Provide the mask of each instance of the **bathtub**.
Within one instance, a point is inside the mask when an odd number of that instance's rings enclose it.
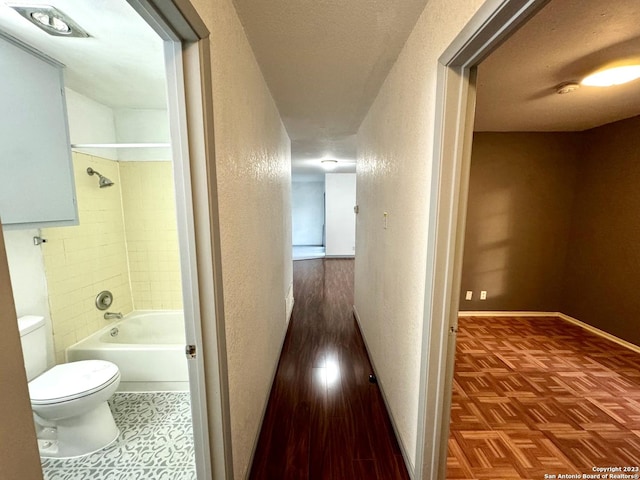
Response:
[[[185,343],[184,316],[182,311],[134,311],[115,323],[111,323],[101,330],[66,349],[67,362],[90,359],[102,359],[117,364],[121,373],[120,391],[188,390],[188,377],[187,360],[184,353]]]

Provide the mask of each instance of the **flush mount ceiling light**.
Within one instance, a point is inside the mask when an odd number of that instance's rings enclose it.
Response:
[[[580,84],[588,86],[606,87],[623,84],[640,78],[640,64],[631,64],[627,65],[620,65],[602,69],[591,74],[584,78]]]
[[[338,161],[335,159],[324,159],[320,161],[322,166],[326,171],[333,171],[337,167]]]
[[[80,37],[84,38],[89,36],[80,26],[62,12],[51,6],[45,5],[8,5],[26,19],[47,33],[54,36],[71,37]]]

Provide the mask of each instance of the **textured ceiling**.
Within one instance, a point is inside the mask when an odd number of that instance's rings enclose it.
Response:
[[[236,0],[236,8],[292,141],[293,172],[303,174],[319,172],[319,158],[326,156],[347,160],[336,171],[354,171],[356,153],[355,133],[425,5],[425,0]],[[611,61],[640,55],[640,8],[637,0],[553,0],[479,66],[476,131],[548,131],[581,130],[640,114],[640,81],[607,89],[586,86],[568,95],[556,95],[555,87],[564,82],[575,80]],[[51,37],[33,26],[4,4],[0,2],[0,29],[23,40],[66,65],[65,79],[69,87],[113,108],[165,108],[165,93],[162,42],[124,0],[31,0],[31,4],[51,4],[68,14],[91,34],[89,39]]]
[[[240,18],[291,139],[293,171],[302,173],[312,171],[318,159],[326,155],[341,159],[356,159],[355,134],[387,74],[396,59],[425,5],[425,0],[233,0]]]
[[[42,4],[54,6],[70,17],[90,34],[90,38],[68,38],[51,36],[34,26],[5,4],[0,2],[0,29],[34,47],[65,65],[65,82],[68,87],[103,104],[116,108],[166,108],[166,95],[164,69],[163,42],[139,15],[123,0],[29,0],[28,5]]]
[[[579,81],[587,74],[611,62],[631,57],[640,58],[640,3],[636,0],[553,0],[484,61],[478,68],[478,87],[475,131],[579,131],[640,114],[640,80],[611,88],[582,87],[572,93],[561,95],[555,93],[555,87],[564,82]]]

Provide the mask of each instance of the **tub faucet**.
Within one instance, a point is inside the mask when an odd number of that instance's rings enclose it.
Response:
[[[117,313],[113,312],[107,312],[104,314],[104,318],[105,320],[118,319],[122,319],[123,317],[122,313],[118,312]]]

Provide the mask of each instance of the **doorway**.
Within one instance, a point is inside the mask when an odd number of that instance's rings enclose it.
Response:
[[[211,134],[205,130],[204,124],[212,118],[210,107],[203,98],[211,90],[207,39],[208,33],[188,2],[179,2],[185,13],[174,4],[157,6],[151,2],[131,0],[131,4],[148,24],[152,26],[164,41],[164,55],[168,89],[174,183],[176,195],[182,288],[185,315],[186,342],[188,346],[191,411],[194,429],[197,478],[229,478],[230,442],[228,437],[226,392],[221,379],[225,377],[224,364],[220,365],[217,358],[224,358],[224,340],[218,341],[219,328],[222,322],[219,298],[219,274],[214,271],[219,264],[219,252],[216,242],[218,229],[210,209],[215,200],[215,189],[209,191],[208,182],[211,175],[215,185],[215,174],[210,174],[212,143]],[[202,173],[192,185],[191,178],[195,171]],[[203,353],[205,343],[208,351],[206,362]],[[201,327],[202,323],[209,325],[208,330]],[[205,376],[205,367],[212,373]],[[200,298],[207,298],[201,306]]]
[[[458,211],[457,215],[447,217],[448,223],[442,224],[437,221],[431,225],[444,228],[447,233],[442,237],[437,234],[432,237],[436,245],[433,251],[438,251],[447,258],[432,259],[435,273],[428,298],[432,303],[432,313],[439,312],[445,316],[430,318],[437,323],[442,320],[442,326],[430,327],[439,339],[429,345],[437,349],[441,347],[449,352],[440,358],[441,350],[437,350],[434,356],[430,357],[431,361],[447,360],[436,367],[441,369],[430,378],[439,379],[438,375],[446,371],[442,389],[444,411],[448,413],[451,390],[452,359],[457,329],[458,302],[466,302],[460,299],[460,288],[462,265],[462,254],[469,175],[471,138],[475,95],[474,68],[507,36],[514,31],[514,24],[528,18],[547,2],[502,2],[498,9],[492,10],[489,16],[482,17],[482,9],[469,25],[469,30],[480,32],[493,23],[495,28],[490,30],[490,40],[476,38],[472,35],[462,34],[463,42],[456,48],[455,42],[443,57],[439,77],[441,100],[439,115],[444,125],[438,132],[442,139],[436,150],[436,159],[440,159],[436,167],[441,175],[436,186],[441,190],[433,198],[445,201],[447,212]],[[457,71],[452,68],[443,68],[451,58],[457,56],[475,42],[479,41],[471,49],[469,68],[461,68]],[[441,155],[448,152],[457,163],[454,168],[459,170],[448,176],[446,172],[448,168]],[[446,120],[452,111],[467,113],[459,117],[455,129],[448,130]],[[423,478],[433,478],[435,471],[440,472],[440,478],[444,475],[443,455],[436,470],[430,470],[432,477],[424,473]],[[448,151],[446,146],[453,138],[461,142]],[[446,249],[438,250],[437,245],[440,238],[447,238],[451,242],[439,244]],[[446,432],[448,424],[448,418],[443,422],[435,422]],[[440,447],[446,449],[445,435],[440,437]],[[514,16],[509,13],[510,6],[520,10]],[[480,45],[484,42],[491,45],[487,51]],[[474,300],[481,291],[470,293]],[[497,216],[506,214],[496,210]],[[447,273],[439,277],[437,271]],[[429,469],[428,459],[423,465]],[[500,281],[494,284],[500,290]],[[437,409],[437,401],[431,405]],[[455,90],[448,90],[452,84]],[[551,90],[545,94],[554,95]],[[449,235],[452,230],[457,233]]]
[[[447,446],[457,325],[458,302],[462,261],[463,236],[469,176],[469,170],[475,101],[476,66],[511,33],[546,4],[545,0],[516,1],[506,0],[495,4],[484,4],[440,57],[437,69],[435,139],[432,175],[427,256],[427,279],[425,287],[425,310],[422,343],[415,477],[425,479],[445,478]]]

